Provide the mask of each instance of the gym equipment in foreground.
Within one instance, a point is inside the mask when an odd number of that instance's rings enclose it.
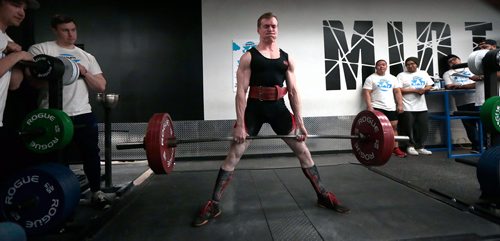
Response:
[[[500,96],[492,96],[485,101],[481,107],[480,114],[481,120],[486,129],[491,132],[495,131],[499,133],[500,133]]]
[[[61,226],[74,211],[78,205],[80,197],[80,184],[77,178],[69,168],[61,164],[55,163],[46,163],[30,167],[15,174],[5,182],[0,190],[0,214],[8,221],[17,223],[22,226],[28,235],[46,233],[50,231],[54,231]]]
[[[73,123],[69,116],[61,110],[53,109],[38,109],[28,114],[21,125],[19,134],[28,149],[35,153],[46,153],[62,149],[70,143],[73,137],[74,128]]]
[[[20,61],[20,64],[29,68],[31,72],[31,74],[40,79],[54,79],[58,77],[61,72],[62,74],[62,81],[63,85],[69,85],[73,83],[78,79],[80,74],[78,65],[74,62],[62,56],[56,57],[41,54],[34,57],[34,61]]]

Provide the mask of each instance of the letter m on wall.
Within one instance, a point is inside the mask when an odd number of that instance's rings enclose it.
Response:
[[[373,25],[373,21],[355,21],[353,29],[354,31],[352,36],[350,45],[347,44],[345,31],[342,22],[334,20],[323,20],[325,58],[325,70],[326,90],[357,89],[357,80],[362,81],[371,74],[373,73],[374,61],[374,46]]]

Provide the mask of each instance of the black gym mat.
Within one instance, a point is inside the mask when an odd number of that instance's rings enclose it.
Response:
[[[254,241],[281,240],[481,240],[482,237],[500,235],[500,226],[468,212],[465,212],[432,198],[427,195],[356,164],[343,164],[318,167],[325,186],[336,193],[340,200],[352,209],[351,213],[343,215],[317,206],[315,194],[312,187],[299,168],[291,168],[259,170],[237,170],[233,180],[223,196],[222,203],[222,215],[205,226],[196,228],[189,225],[203,203],[210,197],[217,171],[178,171],[168,175],[153,175],[121,200],[124,205],[91,240],[106,240],[141,240],[250,240]]]

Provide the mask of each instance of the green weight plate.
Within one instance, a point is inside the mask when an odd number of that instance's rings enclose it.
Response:
[[[65,147],[70,143],[73,138],[73,133],[75,129],[73,125],[73,122],[69,116],[64,112],[60,110],[54,109],[46,109],[54,115],[58,117],[63,124],[61,125],[65,128],[62,132],[63,136],[59,145],[58,144],[58,149],[61,149]]]
[[[496,102],[492,105],[491,114],[491,119],[493,126],[496,131],[500,133],[500,98],[495,101]]]
[[[486,129],[490,131],[494,129],[495,129],[493,119],[493,115],[495,103],[499,100],[500,100],[500,96],[494,96],[489,98],[485,101],[481,107],[480,116],[482,122]]]
[[[64,112],[60,110],[54,109],[46,109],[51,112],[56,116],[58,116],[63,124],[61,125],[64,127],[64,131],[62,132],[62,136],[60,144],[58,145],[58,149],[62,149],[66,147],[72,140],[74,132],[74,126],[72,121],[70,117]]]
[[[70,118],[62,110],[48,109],[38,109],[27,115],[20,128],[20,134],[26,145],[29,150],[36,153],[46,153],[63,148],[70,142],[73,136],[73,125]]]

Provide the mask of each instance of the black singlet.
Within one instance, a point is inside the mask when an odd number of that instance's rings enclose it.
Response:
[[[294,130],[295,126],[293,115],[287,108],[283,99],[275,101],[262,101],[249,98],[247,101],[247,106],[245,110],[245,124],[247,131],[250,136],[257,136],[264,123],[269,123],[275,133],[279,135],[285,135],[289,134]],[[250,65],[251,73],[249,85],[252,86],[262,86],[271,87],[277,85],[282,86],[286,78],[286,72],[288,68],[288,54],[280,49],[280,57],[276,59],[271,59],[264,57],[257,49],[253,48],[249,50],[252,56]]]

